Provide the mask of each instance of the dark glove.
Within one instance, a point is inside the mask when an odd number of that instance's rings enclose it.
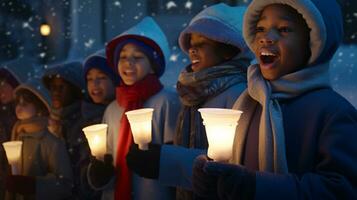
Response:
[[[217,186],[217,191],[219,199],[233,199],[237,200],[244,199],[254,199],[255,195],[255,185],[256,177],[255,172],[248,170],[244,166],[225,163],[215,162],[209,161],[205,163],[204,170],[206,173],[218,177]]]
[[[142,177],[153,179],[157,179],[159,175],[161,145],[155,144],[149,144],[149,146],[148,150],[141,150],[139,149],[137,144],[132,144],[128,153],[126,157],[127,164],[130,169]]]
[[[205,166],[208,161],[208,157],[205,155],[200,155],[195,159],[193,167],[193,173],[192,180],[193,190],[196,195],[201,198],[208,199],[218,199],[217,190],[217,176],[206,173],[204,169]]]
[[[98,188],[102,187],[107,184],[111,180],[114,175],[115,171],[115,169],[113,165],[113,158],[111,154],[105,154],[104,157],[104,162],[100,160],[98,160],[94,158],[91,160],[91,166],[88,168],[89,178],[92,185]]]
[[[9,175],[6,179],[6,190],[10,192],[17,193],[23,195],[28,195],[35,194],[36,192],[36,178],[31,176],[13,175]]]

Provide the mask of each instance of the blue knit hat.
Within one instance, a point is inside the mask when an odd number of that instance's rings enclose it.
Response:
[[[87,57],[87,58],[83,63],[83,68],[84,66],[83,72],[83,76],[86,83],[87,83],[86,78],[87,75],[90,70],[94,68],[99,70],[106,74],[112,81],[115,86],[117,86],[119,83],[120,77],[116,74],[115,73],[113,69],[107,64],[107,60],[105,54],[105,50],[103,49],[99,51]]]
[[[205,9],[199,13],[192,19],[187,27],[180,33],[179,40],[179,44],[181,49],[187,54],[190,47],[190,36],[193,32],[204,36],[212,40],[225,44],[231,45],[240,49],[240,55],[249,59],[253,59],[254,57],[253,53],[250,51],[243,38],[242,31],[242,24],[244,13],[247,7],[239,6],[233,7],[223,3],[219,3],[209,7]]]

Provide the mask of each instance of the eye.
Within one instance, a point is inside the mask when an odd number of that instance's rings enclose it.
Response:
[[[291,28],[290,28],[286,26],[282,27],[281,27],[277,30],[282,33],[287,33],[292,31]]]
[[[257,26],[255,30],[256,33],[264,32],[265,30],[265,28],[261,26]]]

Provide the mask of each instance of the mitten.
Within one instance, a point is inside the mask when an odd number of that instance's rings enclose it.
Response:
[[[255,185],[256,177],[255,172],[247,169],[244,166],[225,163],[215,162],[210,161],[205,163],[204,170],[207,173],[218,178],[217,185],[217,191],[219,199],[232,199],[236,200],[245,199],[254,199],[255,193]]]
[[[23,195],[32,195],[36,193],[36,178],[31,176],[13,175],[9,175],[6,179],[6,190],[10,192],[17,193]]]
[[[201,155],[196,158],[194,162],[193,169],[192,184],[194,193],[200,198],[209,199],[218,199],[217,192],[217,177],[215,176],[205,172],[204,168],[206,163],[209,162],[207,156],[205,155]]]
[[[148,150],[141,150],[139,149],[137,144],[132,144],[128,153],[126,157],[127,164],[130,169],[142,177],[153,179],[157,179],[159,175],[160,159],[161,145],[155,144],[149,144],[149,146]]]
[[[88,177],[89,181],[88,182],[94,186],[94,187],[99,188],[104,186],[109,183],[113,176],[114,178],[115,169],[113,165],[113,158],[111,154],[105,154],[104,157],[104,161],[98,160],[94,158],[92,159],[90,164],[88,168]]]

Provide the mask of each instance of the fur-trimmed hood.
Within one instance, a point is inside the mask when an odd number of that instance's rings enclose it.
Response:
[[[255,34],[256,24],[261,13],[264,8],[265,7],[272,4],[281,4],[288,5],[298,11],[302,15],[311,31],[310,32],[310,40],[311,56],[308,63],[309,65],[313,65],[328,62],[334,54],[343,38],[342,14],[339,6],[336,0],[253,0],[250,4],[244,16],[243,31],[243,36],[249,47],[253,50],[252,46]]]

